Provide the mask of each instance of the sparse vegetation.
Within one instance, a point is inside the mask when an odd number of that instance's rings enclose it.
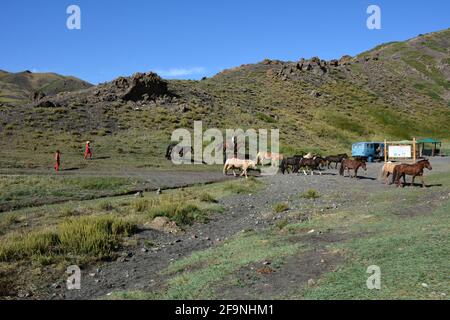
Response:
[[[201,193],[199,197],[199,200],[205,202],[213,203],[217,203],[217,200],[210,194],[206,192],[202,193]]]
[[[289,210],[289,206],[288,204],[284,202],[279,202],[281,203],[276,203],[273,208],[274,212],[277,213],[281,213],[286,211]]]
[[[52,257],[69,253],[87,256],[93,258],[102,258],[110,256],[112,254],[114,246],[118,244],[121,237],[129,235],[134,229],[134,225],[121,219],[108,216],[101,216],[97,217],[90,217],[70,218],[60,223],[55,230],[44,230],[27,233],[11,234],[0,242],[0,261],[13,261],[27,258],[30,259],[37,258],[41,256]]]
[[[310,189],[304,193],[301,194],[300,197],[306,199],[316,199],[320,197],[320,195],[317,190],[313,189]]]

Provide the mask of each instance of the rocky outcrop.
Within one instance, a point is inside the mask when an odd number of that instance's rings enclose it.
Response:
[[[110,82],[98,85],[98,86],[76,92],[64,93],[52,96],[46,96],[40,92],[33,93],[32,98],[34,107],[45,107],[66,106],[71,104],[82,105],[103,105],[110,102],[135,103],[150,103],[154,102],[165,103],[175,98],[168,92],[167,82],[160,78],[156,73],[150,72],[146,73],[137,73],[129,77],[120,77]]]
[[[31,93],[31,97],[30,97],[32,101],[37,101],[42,99],[45,98],[46,94],[41,91],[34,91]]]
[[[127,78],[121,77],[113,81],[112,85],[118,92],[117,96],[121,99],[127,101],[134,101],[149,100],[164,95],[168,93],[167,86],[167,82],[163,81],[156,73],[150,72],[148,73],[136,73],[131,77]]]

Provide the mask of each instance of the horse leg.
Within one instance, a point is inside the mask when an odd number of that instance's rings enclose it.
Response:
[[[354,178],[358,178],[357,173],[358,172],[358,168],[357,168],[354,170],[355,172]]]
[[[305,176],[307,176],[307,174],[305,170],[306,169],[302,169]]]
[[[414,181],[416,176],[412,176],[411,186],[414,186]]]
[[[424,176],[422,175],[421,174],[422,188],[426,187],[424,180]]]
[[[235,168],[232,169],[234,177],[236,177],[236,175]]]

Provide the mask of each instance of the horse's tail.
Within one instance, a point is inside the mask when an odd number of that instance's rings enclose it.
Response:
[[[226,161],[225,162],[223,169],[223,174],[226,175],[227,173],[228,164],[228,160]]]
[[[385,176],[385,174],[386,164],[384,164],[381,169],[379,177],[379,179],[383,179]]]
[[[286,159],[282,159],[280,166],[280,169],[283,175],[284,175],[286,170],[287,170],[287,163]]]
[[[344,174],[344,168],[345,170],[344,165],[344,161],[345,160],[341,161],[341,165],[339,171],[339,173],[342,177]]]

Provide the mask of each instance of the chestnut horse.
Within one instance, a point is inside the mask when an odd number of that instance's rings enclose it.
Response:
[[[366,163],[363,161],[357,160],[346,159],[342,160],[340,169],[339,174],[344,177],[344,170],[347,170],[347,175],[348,175],[353,178],[357,178],[357,172],[359,168],[364,168],[362,169],[367,170]],[[352,177],[350,174],[350,169],[354,170],[354,174]]]
[[[415,177],[420,176],[422,181],[422,187],[425,187],[425,181],[424,183],[423,172],[425,167],[429,170],[432,170],[432,166],[428,160],[424,159],[425,160],[421,160],[414,164],[400,164],[395,167],[393,173],[393,182],[400,186],[401,184],[400,180],[403,176],[404,185],[406,182],[405,175],[411,175],[412,179],[411,186],[413,186]]]

